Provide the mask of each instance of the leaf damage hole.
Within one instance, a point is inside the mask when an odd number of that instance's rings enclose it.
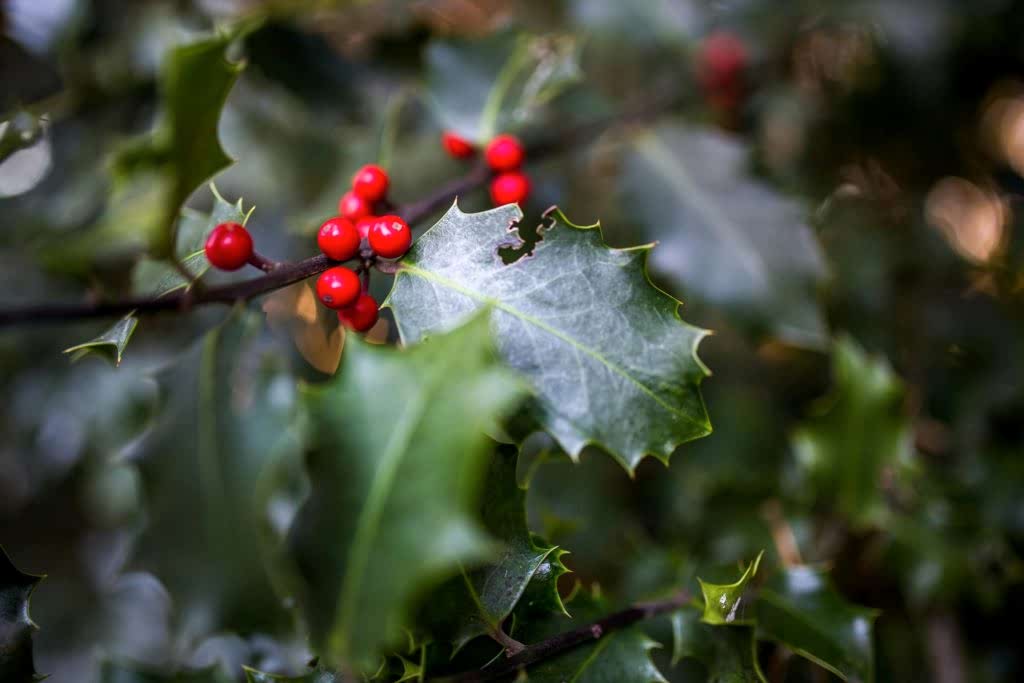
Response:
[[[509,227],[509,237],[498,244],[497,252],[504,265],[510,265],[522,259],[532,257],[537,244],[543,241],[544,234],[553,228],[555,222],[551,215],[556,207],[552,207],[543,214],[541,222],[533,227],[529,227],[521,220],[512,222]]]

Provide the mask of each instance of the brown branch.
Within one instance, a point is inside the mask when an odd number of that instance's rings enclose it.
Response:
[[[574,630],[564,632],[532,645],[488,668],[470,671],[448,677],[430,679],[438,683],[481,683],[509,678],[532,665],[551,658],[582,645],[593,642],[634,624],[684,607],[690,600],[689,594],[684,591],[669,599],[646,603],[641,603]]]
[[[68,321],[78,319],[124,315],[134,311],[138,315],[170,311],[186,311],[204,304],[232,304],[240,300],[247,300],[317,275],[335,263],[320,254],[296,263],[278,263],[261,256],[255,257],[251,264],[266,272],[263,276],[245,281],[218,286],[176,291],[157,298],[143,297],[106,301],[32,305],[0,310],[0,327],[13,325]],[[590,141],[599,133],[618,123],[634,122],[653,118],[666,112],[679,102],[679,96],[658,98],[621,114],[555,132],[546,138],[527,145],[527,158],[532,162],[559,153]],[[490,170],[480,160],[466,174],[443,185],[423,199],[396,208],[395,213],[401,216],[411,225],[417,224],[453,202],[457,198],[482,186],[490,179]]]

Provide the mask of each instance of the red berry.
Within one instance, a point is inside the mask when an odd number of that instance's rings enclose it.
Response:
[[[376,300],[371,296],[364,293],[350,306],[338,310],[337,314],[340,322],[348,328],[360,332],[364,332],[372,328],[379,318],[379,309]]]
[[[349,220],[340,216],[329,219],[322,224],[317,237],[318,246],[325,255],[336,261],[346,261],[353,258],[358,254],[360,245],[360,235],[355,225]]]
[[[743,40],[734,34],[724,31],[719,31],[707,36],[701,44],[697,56],[697,78],[700,85],[705,91],[714,95],[740,89],[742,74],[748,62],[747,50]]]
[[[517,171],[500,174],[491,181],[490,188],[490,195],[495,206],[499,206],[512,203],[520,203],[526,200],[529,195],[531,188],[530,180],[524,173]]]
[[[253,254],[253,240],[246,228],[238,223],[229,222],[217,225],[207,238],[205,245],[205,255],[210,264],[219,269],[231,271],[244,267]]]
[[[367,216],[371,213],[371,207],[370,203],[352,192],[346,192],[339,201],[338,210],[340,215],[352,221],[356,221],[361,218]]]
[[[376,202],[385,198],[389,185],[389,178],[384,169],[377,165],[370,164],[363,167],[355,174],[352,184],[352,190],[355,195],[369,202]]]
[[[489,166],[496,172],[510,171],[516,169],[522,164],[524,157],[524,149],[521,142],[514,136],[506,134],[496,136],[486,147],[486,159]]]
[[[411,245],[412,239],[411,231],[407,223],[400,217],[393,215],[388,215],[377,218],[370,227],[368,239],[370,247],[380,256],[386,258],[398,258],[404,255]]]
[[[378,220],[378,217],[370,215],[372,216],[367,216],[360,219],[356,222],[356,228],[359,235],[360,239],[368,239],[371,226]]]
[[[441,138],[442,145],[448,154],[452,157],[458,159],[464,159],[472,157],[475,154],[476,150],[473,144],[459,135],[451,131],[444,131]]]
[[[361,293],[361,285],[358,275],[350,269],[342,266],[338,266],[325,271],[318,279],[316,287],[318,297],[328,308],[337,309],[343,308],[354,303]]]

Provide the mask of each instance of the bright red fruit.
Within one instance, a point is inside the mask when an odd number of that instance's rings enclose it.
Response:
[[[336,261],[346,261],[353,258],[358,254],[360,245],[360,235],[355,225],[346,218],[339,216],[327,220],[322,224],[317,237],[318,246],[325,255]]]
[[[379,308],[375,298],[365,293],[359,296],[355,303],[337,311],[339,321],[348,328],[360,332],[364,332],[372,328],[379,318]]]
[[[371,214],[371,206],[369,202],[352,192],[346,192],[339,201],[338,210],[340,215],[352,221],[356,221]]]
[[[487,146],[485,154],[488,165],[495,171],[499,172],[515,170],[522,164],[524,157],[524,149],[522,143],[515,137],[507,133],[494,137]]]
[[[368,239],[370,229],[374,222],[378,221],[378,217],[370,215],[372,216],[367,216],[360,219],[356,222],[356,226],[360,239]]]
[[[512,203],[520,203],[526,200],[529,195],[531,188],[530,180],[524,173],[517,171],[500,174],[491,181],[490,188],[490,195],[495,206],[499,206]]]
[[[246,228],[238,223],[229,222],[217,225],[209,235],[205,243],[205,255],[210,264],[219,269],[231,271],[242,268],[253,255],[253,240]]]
[[[355,303],[361,292],[361,285],[358,275],[350,269],[342,266],[338,266],[325,271],[318,279],[316,287],[318,297],[328,308],[340,309]]]
[[[404,255],[411,245],[412,239],[411,231],[407,223],[400,216],[386,215],[376,219],[370,227],[368,239],[370,247],[380,256],[386,258],[398,258]]]
[[[474,145],[466,139],[451,131],[444,131],[441,137],[442,146],[451,157],[458,159],[464,159],[472,157],[476,151]]]
[[[362,167],[354,176],[352,186],[353,193],[359,197],[369,202],[375,202],[385,198],[389,185],[389,178],[384,169],[377,165],[370,164]]]

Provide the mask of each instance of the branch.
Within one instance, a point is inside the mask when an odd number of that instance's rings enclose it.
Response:
[[[179,290],[157,298],[141,297],[107,301],[36,305],[0,310],[0,327],[21,324],[67,321],[88,318],[120,316],[133,312],[138,315],[170,311],[186,311],[201,305],[218,303],[231,305],[240,300],[247,300],[287,286],[321,273],[336,263],[321,254],[296,263],[275,263],[261,257],[253,265],[265,271],[266,275],[245,281],[195,290]],[[652,119],[680,103],[678,95],[653,100],[624,113],[559,131],[527,146],[527,159],[537,161],[592,141],[598,134],[616,124]],[[396,208],[395,213],[401,216],[411,225],[419,223],[437,211],[451,204],[455,199],[484,185],[492,177],[486,165],[480,160],[471,170],[461,177],[444,184],[425,198]]]
[[[519,653],[505,659],[493,667],[470,671],[448,677],[432,679],[438,683],[481,683],[511,677],[529,666],[551,658],[582,645],[599,640],[613,632],[627,627],[644,620],[676,610],[689,604],[690,595],[684,591],[669,599],[653,602],[638,604],[577,629],[559,634],[527,647]]]

